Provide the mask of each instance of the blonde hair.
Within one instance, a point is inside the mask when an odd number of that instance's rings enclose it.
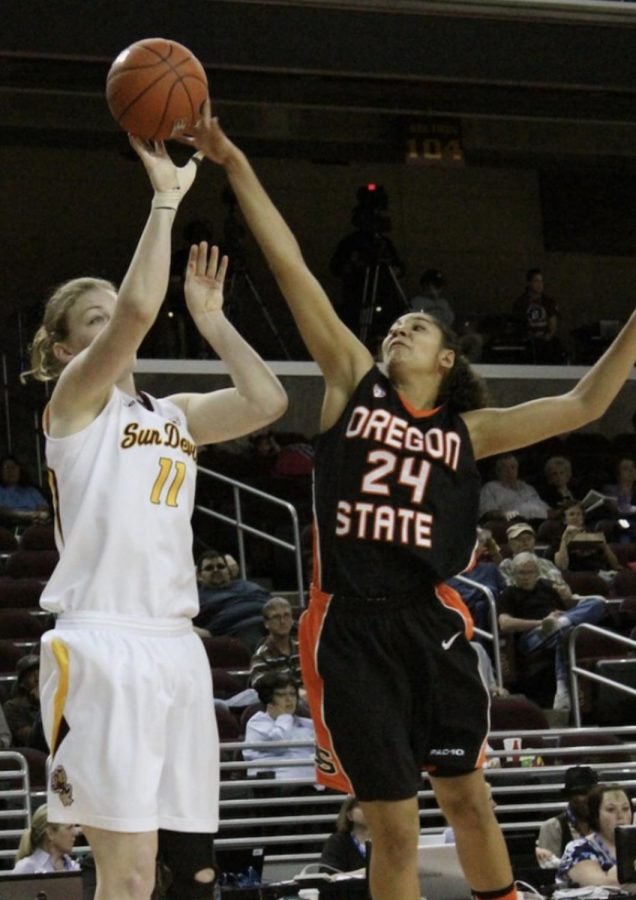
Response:
[[[28,375],[39,381],[47,381],[56,379],[64,367],[54,354],[54,344],[68,339],[68,314],[78,299],[91,290],[98,289],[117,292],[112,283],[104,279],[88,277],[82,277],[70,280],[58,286],[46,303],[43,321],[34,336],[31,346],[31,369],[21,375],[23,383]]]
[[[32,817],[31,827],[24,832],[21,838],[15,861],[17,862],[21,859],[30,855],[37,849],[44,847],[47,837],[47,830],[50,826],[53,830],[57,830],[60,826],[48,822],[48,812],[47,805],[45,804],[38,808]]]

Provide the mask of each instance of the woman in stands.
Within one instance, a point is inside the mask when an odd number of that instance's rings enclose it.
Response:
[[[587,803],[591,832],[585,836],[572,841],[566,845],[556,876],[557,884],[572,886],[609,886],[618,887],[617,866],[615,839],[615,827],[632,825],[633,815],[633,805],[630,797],[620,784],[603,784],[593,787],[587,796]]]
[[[33,486],[26,472],[17,457],[10,454],[4,456],[0,461],[0,522],[10,525],[18,525],[24,527],[31,524],[48,522],[50,518],[50,512],[47,502],[38,489]]]
[[[278,380],[223,315],[223,285],[228,261],[204,243],[191,247],[185,282],[186,305],[199,332],[226,364],[235,386],[207,394],[182,393],[158,400],[136,390],[133,375],[136,351],[158,315],[168,284],[172,224],[180,202],[194,180],[199,159],[177,169],[162,144],[151,146],[131,137],[155,191],[144,232],[119,290],[99,279],[81,278],[62,285],[48,301],[43,321],[32,346],[33,375],[41,380],[58,379],[44,416],[60,561],[42,596],[42,607],[58,615],[56,628],[43,637],[40,684],[44,727],[52,755],[48,810],[57,822],[80,822],[94,853],[98,877],[97,900],[149,899],[153,888],[158,828],[176,845],[179,833],[188,833],[171,857],[175,897],[211,896],[212,862],[210,833],[218,827],[218,749],[209,665],[201,642],[192,629],[191,620],[198,610],[191,527],[198,446],[247,434],[281,416],[287,399]]]
[[[74,846],[77,828],[72,824],[55,824],[48,821],[47,805],[41,805],[33,815],[30,828],[23,833],[20,843],[13,872],[19,874],[36,873],[50,873],[61,871],[77,870],[81,867],[70,855]]]
[[[335,833],[331,834],[323,846],[320,861],[331,868],[344,872],[357,870],[365,866],[366,858],[366,843],[370,838],[369,828],[360,801],[355,796],[346,798],[337,817]]]
[[[482,408],[481,391],[449,328],[424,313],[405,313],[391,327],[382,347],[388,378],[377,367],[369,351],[340,320],[322,288],[306,266],[294,236],[263,189],[244,154],[224,134],[207,107],[189,142],[224,167],[244,216],[271,267],[310,352],[327,382],[317,447],[314,490],[316,557],[310,607],[301,620],[301,659],[317,737],[317,768],[319,781],[359,797],[372,833],[371,890],[374,900],[420,900],[417,865],[419,822],[417,794],[421,769],[428,768],[437,799],[456,836],[458,852],[467,877],[477,897],[512,898],[516,894],[504,839],[491,809],[481,768],[488,727],[488,694],[478,674],[477,656],[469,643],[470,621],[456,595],[442,583],[469,565],[474,548],[479,496],[479,479],[475,460],[515,449],[576,428],[602,415],[623,385],[636,359],[636,314],[632,316],[614,344],[571,392],[505,409]]]

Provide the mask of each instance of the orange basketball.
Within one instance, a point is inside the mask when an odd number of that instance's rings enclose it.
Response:
[[[109,108],[117,123],[127,132],[147,140],[165,140],[179,132],[187,131],[196,123],[208,94],[207,77],[201,64],[187,48],[174,41],[157,38],[151,38],[136,42],[121,52],[114,61],[107,76],[106,95]]]

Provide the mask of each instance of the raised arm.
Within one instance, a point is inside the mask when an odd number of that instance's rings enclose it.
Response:
[[[288,304],[307,347],[323,373],[327,386],[327,394],[323,411],[323,427],[327,427],[337,416],[360,379],[374,363],[367,349],[340,320],[323,289],[306,265],[295,237],[265,191],[244,154],[223,133],[216,119],[211,119],[208,105],[189,142],[211,159],[224,167],[245,219],[264,255]]]
[[[576,429],[597,419],[604,414],[626,381],[636,360],[636,312],[633,312],[614,342],[571,391],[562,395],[535,400],[505,409],[484,409],[467,412],[463,416],[469,430],[475,453],[478,458],[516,449],[538,442],[552,436]]]
[[[226,256],[219,262],[218,247],[213,247],[208,258],[207,243],[191,246],[186,273],[185,293],[188,309],[199,331],[226,364],[234,387],[205,394],[181,394],[169,398],[182,408],[186,416],[190,433],[198,445],[231,439],[251,432],[279,418],[287,409],[287,395],[273,372],[226,318],[223,312],[223,287],[228,261]]]
[[[71,311],[70,316],[76,313],[68,339],[57,343],[55,353],[65,365],[51,400],[50,413],[54,429],[56,422],[64,432],[93,419],[105,403],[113,386],[132,369],[135,353],[155,319],[165,296],[169,276],[171,231],[177,207],[193,182],[200,159],[192,159],[182,168],[176,168],[162,144],[148,145],[136,138],[130,138],[131,144],[140,157],[155,191],[149,216],[132,260],[119,290],[115,304],[107,291],[95,292],[95,307],[88,304]]]

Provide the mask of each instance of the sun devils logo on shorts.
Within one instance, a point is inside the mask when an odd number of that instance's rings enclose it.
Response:
[[[59,794],[61,802],[65,806],[70,806],[73,802],[73,792],[72,785],[68,782],[66,772],[63,766],[57,766],[50,775],[50,786],[53,793]]]
[[[386,397],[386,391],[380,384],[375,384],[373,387],[373,397],[378,398]]]

